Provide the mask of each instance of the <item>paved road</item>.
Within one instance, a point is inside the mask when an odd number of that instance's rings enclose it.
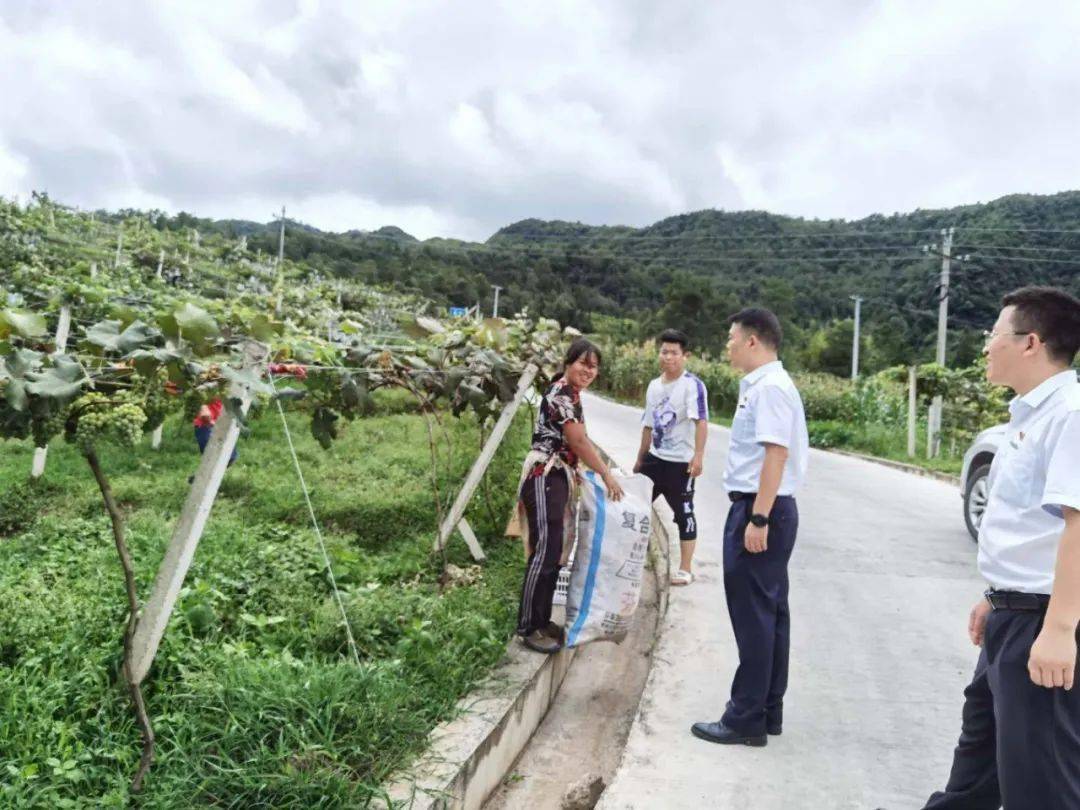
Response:
[[[720,747],[691,737],[690,723],[719,717],[738,658],[724,601],[721,562],[722,525],[729,504],[721,480],[729,431],[713,425],[696,501],[700,528],[695,584],[674,590],[655,664],[617,776],[602,798],[599,808],[728,808],[834,810],[850,808],[916,808],[944,782],[959,729],[962,694],[977,656],[966,636],[967,612],[984,587],[975,570],[975,548],[965,531],[956,487],[860,460],[817,451],[811,453],[807,486],[799,496],[801,526],[791,566],[792,661],[783,735],[762,749]],[[585,406],[589,434],[624,466],[631,465],[638,444],[640,411],[588,395]]]

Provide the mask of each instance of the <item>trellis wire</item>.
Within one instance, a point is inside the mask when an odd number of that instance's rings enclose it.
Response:
[[[344,623],[348,644],[354,661],[357,666],[361,664],[356,643],[351,628],[347,613],[337,585],[332,566],[315,512],[310,497],[291,435],[287,420],[279,398],[274,397],[283,426],[288,445],[304,498],[331,584],[334,595]],[[271,387],[276,391],[272,373],[269,377]]]

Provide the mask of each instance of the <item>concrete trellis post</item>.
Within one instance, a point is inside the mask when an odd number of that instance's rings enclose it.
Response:
[[[150,669],[202,534],[240,432],[240,424],[236,417],[226,409],[215,426],[157,575],[152,591],[141,612],[132,642],[130,675],[134,683],[141,683]],[[256,344],[249,347],[245,363],[247,367],[260,367],[265,361],[266,349]],[[241,400],[241,412],[246,413],[252,398],[248,389],[234,386],[229,395]]]
[[[917,391],[917,370],[915,366],[910,366],[909,371],[908,412],[908,430],[907,453],[910,458],[914,458],[916,454]]]
[[[71,308],[67,304],[61,307],[56,335],[56,354],[64,354],[70,329],[71,319]],[[48,452],[47,448],[36,448],[32,463],[31,478],[40,478],[44,473]]]
[[[435,545],[436,551],[440,551],[456,528],[461,532],[474,558],[479,561],[485,560],[485,555],[475,535],[464,516],[467,506],[493,458],[526,394],[530,389],[539,370],[537,366],[530,364],[522,374],[513,400],[506,405],[495,425],[481,453],[477,458],[440,529]]]

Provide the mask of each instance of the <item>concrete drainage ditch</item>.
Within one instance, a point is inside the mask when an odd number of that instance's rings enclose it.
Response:
[[[669,537],[661,520],[654,520],[650,546],[650,565],[643,586],[641,602],[631,632],[621,645],[597,643],[545,657],[524,649],[515,639],[508,647],[507,659],[481,686],[462,701],[458,718],[438,726],[431,734],[429,748],[413,766],[386,786],[392,807],[413,810],[509,810],[526,807],[532,810],[585,810],[594,806],[617,768],[652,664],[652,654],[667,606],[670,570]]]

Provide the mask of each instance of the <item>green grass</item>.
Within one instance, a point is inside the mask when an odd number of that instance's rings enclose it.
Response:
[[[387,776],[422,748],[428,732],[501,657],[513,625],[521,563],[519,547],[500,538],[528,437],[525,422],[519,420],[489,472],[491,503],[479,492],[468,514],[490,557],[477,583],[439,592],[439,562],[431,554],[435,525],[427,433],[421,416],[397,413],[392,401],[383,414],[350,423],[330,452],[318,448],[299,415],[289,420],[362,656],[359,669],[349,661],[343,631],[276,413],[266,412],[240,444],[240,459],[226,478],[145,689],[159,744],[145,792],[133,801],[126,791],[139,755],[139,735],[118,679],[125,605],[122,578],[106,517],[88,467],[72,447],[54,441],[44,480],[26,485],[32,450],[27,444],[7,443],[0,458],[0,626],[0,805],[7,807],[331,807],[364,805]],[[125,514],[141,595],[146,598],[198,458],[190,426],[169,422],[162,450],[104,451],[103,462]],[[462,480],[480,445],[474,420],[446,418],[453,462],[438,475],[444,500]],[[472,563],[459,537],[452,540],[449,557],[460,567]]]
[[[956,475],[960,473],[964,448],[956,448],[956,455],[950,452],[951,448],[945,448],[943,455],[934,459],[925,458],[926,438],[925,427],[920,425],[917,430],[916,441],[916,457],[909,457],[907,451],[907,431],[884,425],[864,425],[831,421],[809,421],[808,428],[812,446],[824,449],[842,449],[884,459],[910,464],[928,470]]]

